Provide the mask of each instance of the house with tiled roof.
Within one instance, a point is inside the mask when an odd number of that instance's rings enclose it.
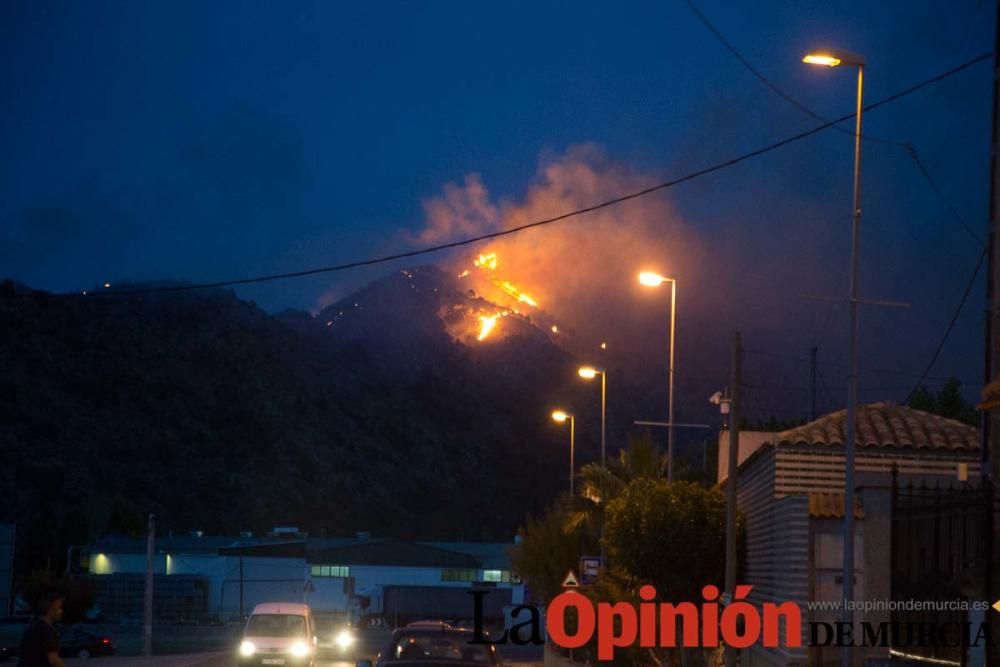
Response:
[[[803,621],[836,621],[837,612],[808,611],[806,601],[839,600],[842,585],[845,458],[844,451],[846,412],[842,410],[781,433],[741,432],[739,436],[738,504],[746,525],[746,552],[741,582],[754,586],[751,598],[754,603],[792,601],[801,603]],[[982,454],[977,429],[968,425],[890,402],[859,406],[856,426],[855,581],[855,599],[889,599],[890,591],[891,488],[894,468],[899,480],[941,484],[978,479]],[[840,653],[807,647],[808,637],[803,637],[803,648],[749,649],[749,665],[814,665],[839,664]],[[888,649],[855,649],[858,664],[869,658],[888,658]],[[728,458],[728,432],[720,435],[720,462]],[[725,470],[720,466],[719,483],[726,484]]]

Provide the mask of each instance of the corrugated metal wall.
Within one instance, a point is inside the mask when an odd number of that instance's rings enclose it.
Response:
[[[767,602],[779,603],[789,601],[803,603],[809,596],[809,530],[808,499],[804,495],[776,499],[776,462],[773,449],[763,452],[740,473],[738,493],[738,504],[746,522],[747,544],[745,567],[741,582],[754,586],[750,599],[757,606]],[[806,665],[806,648],[789,648],[767,649],[756,646],[748,651],[749,665]],[[803,645],[806,639],[804,626]],[[801,617],[806,618],[805,608]]]

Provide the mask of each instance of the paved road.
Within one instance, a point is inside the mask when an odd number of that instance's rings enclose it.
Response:
[[[142,656],[96,658],[87,660],[73,659],[64,660],[68,667],[236,667],[236,656],[229,651],[178,655],[156,656],[147,658]],[[525,667],[542,664],[542,647],[526,646],[528,647],[509,646],[499,649],[506,665]],[[355,667],[355,655],[344,659],[328,656],[324,656],[316,660],[315,667]],[[369,637],[367,642],[363,637],[356,658],[374,657],[383,639],[376,637]]]

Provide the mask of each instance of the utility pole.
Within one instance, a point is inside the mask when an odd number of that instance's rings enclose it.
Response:
[[[242,551],[239,558],[239,608],[240,622],[242,623],[244,616],[244,559]]]
[[[155,515],[151,513],[148,518],[147,548],[143,624],[143,656],[152,656],[151,648],[152,634],[153,612],[154,572]]]
[[[993,109],[989,176],[990,180],[989,215],[987,242],[986,313],[985,322],[984,387],[988,386],[998,378],[997,363],[1000,359],[1000,272],[997,268],[998,246],[1000,242],[1000,173],[997,168],[1000,157],[1000,0],[995,5],[996,24],[994,28]],[[1000,430],[998,426],[998,409],[982,410],[981,424],[982,434],[982,482],[984,489],[992,490],[1000,479]],[[982,584],[984,598],[991,601],[995,599],[994,575],[1000,568],[994,547],[1000,527],[996,513],[988,512],[985,524],[987,553]],[[1000,656],[1000,650],[991,646],[985,646],[986,664],[993,664]],[[1000,627],[994,616],[986,611],[990,628],[995,637]]]
[[[742,358],[742,339],[739,332],[734,332],[733,337],[729,391],[729,434],[728,473],[726,487],[726,518],[725,585],[727,604],[732,603],[736,584],[737,560],[737,489],[739,442],[741,368]],[[736,667],[736,649],[728,643],[725,648],[725,667]]]
[[[818,347],[813,346],[810,350],[810,413],[810,420],[814,422],[817,418],[817,377]]]
[[[843,600],[853,602],[855,565],[854,561],[855,525],[854,507],[855,497],[855,443],[858,400],[859,316],[859,282],[861,198],[860,185],[864,63],[858,63],[855,124],[852,222],[851,269],[849,285],[849,360],[845,433],[845,474],[843,556]],[[853,645],[849,643],[842,648],[842,667],[853,667]],[[842,622],[853,628],[854,615],[846,603],[842,613]]]

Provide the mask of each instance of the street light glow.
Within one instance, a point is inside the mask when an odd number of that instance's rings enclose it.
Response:
[[[653,272],[644,271],[644,272],[639,273],[638,278],[639,283],[645,286],[652,287],[658,287],[663,283],[668,281],[669,279]]]
[[[593,367],[589,366],[584,366],[579,368],[578,373],[580,377],[587,379],[592,379],[596,377],[601,371]]]
[[[803,57],[802,62],[809,64],[822,65],[822,66],[835,67],[841,64],[842,60],[835,56],[829,54],[817,53],[810,53]]]
[[[560,410],[552,411],[552,419],[557,422],[562,423],[569,419],[570,415],[564,411]]]

